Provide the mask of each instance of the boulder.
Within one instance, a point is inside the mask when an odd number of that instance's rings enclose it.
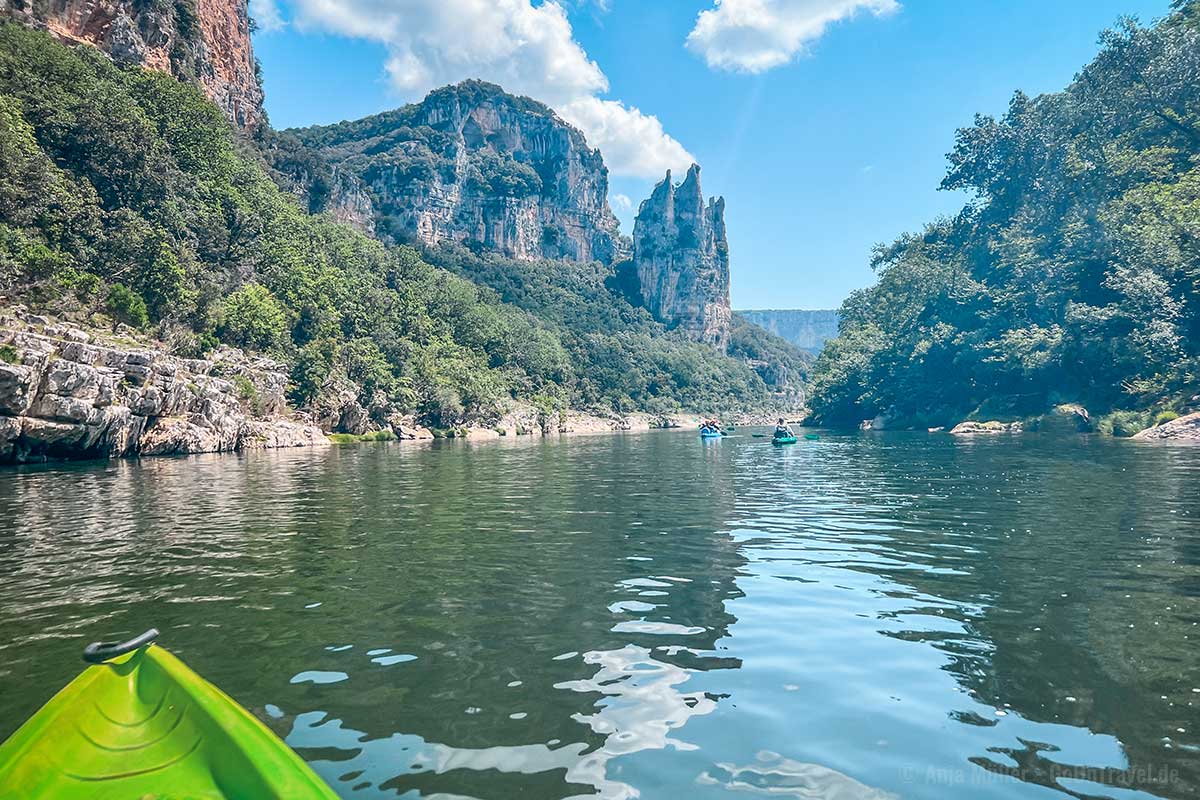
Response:
[[[984,422],[970,421],[965,421],[958,424],[951,430],[949,434],[956,435],[998,434],[1022,432],[1023,427],[1021,422],[1010,422],[988,421]]]
[[[64,422],[84,424],[94,424],[100,421],[101,411],[89,401],[74,397],[51,394],[41,394],[33,402],[27,412],[30,416]]]
[[[244,424],[238,449],[259,449],[327,446],[331,443],[321,429],[313,425],[285,420],[251,420]]]
[[[32,403],[39,377],[38,371],[35,367],[23,364],[14,364],[0,363],[0,413],[15,416],[24,414]]]
[[[386,417],[386,425],[390,427],[395,436],[401,440],[428,440],[434,438],[433,433],[428,429],[417,424],[414,418],[410,416],[405,416],[394,412]]]
[[[1200,412],[1195,412],[1157,426],[1143,430],[1134,435],[1133,439],[1145,441],[1181,441],[1200,442]]]
[[[21,418],[17,417],[0,416],[0,460],[6,461],[11,459],[22,431],[22,425]]]
[[[149,424],[140,438],[138,449],[142,455],[190,454],[212,452],[233,451],[237,439],[230,445],[220,431],[210,427],[198,425],[187,419],[177,418],[157,418]]]
[[[895,407],[891,407],[870,420],[864,420],[860,425],[860,429],[866,431],[879,431],[896,429],[901,423],[901,416]]]
[[[60,358],[52,360],[46,366],[40,392],[90,400],[96,397],[99,392],[100,372],[94,367]]]
[[[350,400],[341,409],[336,428],[337,432],[359,435],[369,432],[372,428],[369,412],[355,400]]]
[[[1087,409],[1081,405],[1073,403],[1057,405],[1049,412],[1031,420],[1028,429],[1044,433],[1057,434],[1084,433],[1094,431],[1094,424]]]

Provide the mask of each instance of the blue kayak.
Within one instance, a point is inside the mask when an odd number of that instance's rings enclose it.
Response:
[[[701,429],[700,434],[701,438],[708,439],[715,439],[720,438],[724,435],[719,431],[708,429]]]

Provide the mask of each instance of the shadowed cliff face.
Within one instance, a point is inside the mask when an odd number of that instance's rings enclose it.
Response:
[[[263,123],[263,94],[256,73],[246,0],[176,0],[172,3],[152,4],[126,0],[99,2],[92,0],[0,0],[0,18],[8,17],[47,30],[66,41],[93,45],[123,64],[133,64],[169,73],[181,80],[198,84],[239,129],[254,130]]]
[[[634,261],[643,304],[659,320],[683,331],[691,338],[723,349],[728,348],[731,324],[729,258],[723,214],[724,198],[712,198],[705,204],[700,182],[700,166],[693,164],[681,185],[672,186],[670,170],[641,206],[634,227]]]
[[[362,200],[368,196],[373,207],[374,232],[381,238],[435,245],[448,241],[476,243],[518,259],[559,258],[610,263],[619,252],[618,224],[607,203],[608,177],[600,152],[589,147],[582,134],[541,103],[504,93],[500,87],[479,81],[468,81],[435,91],[419,103],[349,123],[298,130],[295,134],[341,176],[341,195],[333,191],[323,209],[356,222],[362,217]],[[348,191],[347,177],[359,181],[366,195]],[[343,201],[348,196],[357,202],[352,214]]]

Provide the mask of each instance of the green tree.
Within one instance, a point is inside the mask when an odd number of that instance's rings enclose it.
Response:
[[[110,315],[117,321],[139,329],[147,327],[149,320],[147,307],[142,297],[132,290],[121,284],[113,284],[109,289],[106,299],[106,307]]]
[[[260,284],[248,284],[229,296],[224,305],[224,313],[221,325],[223,338],[243,346],[261,350],[268,349],[279,344],[287,328],[285,314],[269,290]]]

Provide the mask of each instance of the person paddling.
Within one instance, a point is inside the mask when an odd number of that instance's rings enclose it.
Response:
[[[778,439],[787,438],[794,438],[795,435],[790,427],[786,424],[784,418],[779,418],[772,437]]]

